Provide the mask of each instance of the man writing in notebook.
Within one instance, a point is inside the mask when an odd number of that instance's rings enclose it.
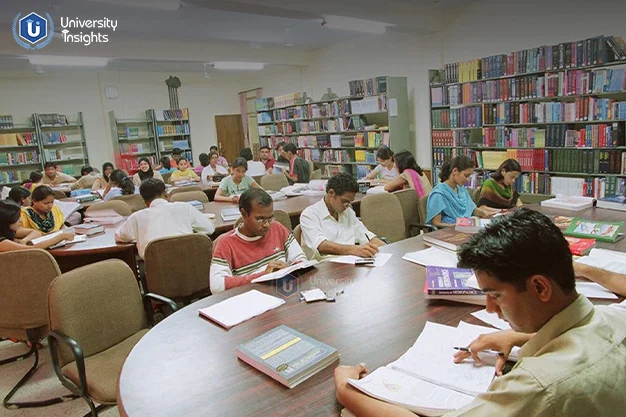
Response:
[[[597,307],[575,290],[575,278],[569,246],[559,229],[546,216],[528,209],[522,209],[508,216],[502,216],[472,238],[459,252],[459,266],[474,269],[479,285],[486,294],[486,309],[510,323],[512,331],[483,335],[468,346],[472,353],[457,352],[455,362],[469,359],[470,354],[478,361],[478,352],[487,349],[503,352],[505,356],[497,362],[497,373],[501,374],[503,363],[513,346],[521,346],[518,362],[509,374],[496,377],[486,393],[479,395],[467,406],[445,415],[449,417],[516,416],[565,416],[572,417],[603,416],[622,416],[626,407],[626,315],[611,307]],[[410,411],[376,400],[357,391],[347,384],[347,379],[360,377],[367,371],[362,364],[355,367],[340,367],[335,370],[335,382],[338,400],[357,416],[415,416]]]
[[[195,233],[200,233],[211,235],[215,230],[214,224],[195,208],[186,202],[168,202],[164,182],[154,178],[148,178],[142,182],[139,190],[147,208],[133,213],[128,219],[115,233],[115,241],[120,242],[136,242],[139,255],[143,259],[146,247],[150,241],[160,238]],[[173,248],[171,249],[184,251],[184,248]]]
[[[377,238],[375,234],[369,231],[357,217],[351,205],[358,191],[357,181],[350,175],[341,173],[329,179],[326,188],[326,194],[322,200],[306,208],[301,214],[300,223],[302,231],[302,243],[304,251],[309,259],[318,258],[322,255],[353,255],[361,257],[372,257],[376,255],[380,246],[384,245],[383,241]]]
[[[210,271],[210,288],[212,293],[220,292],[235,287],[247,284],[257,277],[282,269],[297,262],[307,260],[300,246],[288,229],[278,222],[274,221],[273,199],[263,190],[259,188],[250,188],[242,193],[239,199],[239,208],[242,218],[241,224],[233,230],[219,237],[216,243]]]

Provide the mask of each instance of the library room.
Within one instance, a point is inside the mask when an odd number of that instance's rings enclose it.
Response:
[[[626,406],[626,15],[623,1],[500,0],[4,0],[0,17],[0,394],[0,417],[84,417],[272,416],[621,417]]]

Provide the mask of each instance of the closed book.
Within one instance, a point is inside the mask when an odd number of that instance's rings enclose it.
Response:
[[[483,295],[482,291],[475,288],[470,287],[466,285],[467,280],[473,275],[472,269],[454,268],[435,266],[427,266],[426,275],[426,286],[428,295]]]
[[[86,223],[74,226],[75,233],[81,235],[85,235],[90,236],[95,234],[104,232],[104,226],[97,223]]]
[[[591,249],[595,247],[596,240],[594,239],[582,238],[578,238],[570,236],[565,236],[570,248],[572,255],[580,256],[584,256],[588,254],[591,250]]]
[[[626,196],[622,195],[613,195],[597,200],[596,207],[600,208],[609,209],[613,210],[626,211]]]
[[[615,243],[613,242],[622,237],[621,231],[624,221],[616,222],[605,222],[588,220],[577,217],[576,216],[568,228],[564,230],[563,235],[586,238],[593,238],[599,241]]]
[[[441,229],[434,232],[428,233],[423,236],[423,240],[427,245],[440,247],[452,251],[456,251],[459,246],[467,241],[471,238],[471,234],[459,232],[452,228],[444,228],[446,229]]]
[[[491,219],[481,219],[477,217],[469,217],[467,218],[457,218],[456,223],[455,230],[459,232],[472,234],[477,233],[481,229],[485,227],[490,223]]]
[[[289,388],[293,388],[339,359],[339,351],[334,348],[284,325],[281,325],[245,343],[241,344],[235,348],[236,356],[243,361]]]

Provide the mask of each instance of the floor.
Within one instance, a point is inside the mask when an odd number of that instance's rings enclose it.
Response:
[[[49,350],[45,341],[44,349],[40,350],[40,360],[38,369],[28,382],[15,394],[12,400],[17,401],[35,401],[69,394],[68,390],[63,387],[57,378],[52,367]],[[83,417],[90,409],[82,399],[77,399],[43,408],[30,408],[14,410],[9,410],[0,405],[0,417],[40,417],[44,416]],[[33,364],[34,355],[24,360],[0,366],[0,399],[4,397],[22,377]],[[7,341],[0,341],[0,359],[8,358],[25,352],[29,349],[23,344]],[[119,417],[118,407],[111,407],[99,413],[99,417]]]

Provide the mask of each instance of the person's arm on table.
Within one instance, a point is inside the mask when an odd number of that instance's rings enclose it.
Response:
[[[586,278],[599,284],[611,291],[621,296],[626,297],[626,275],[613,272],[575,262],[574,267],[575,275]]]
[[[216,251],[211,262],[210,273],[210,289],[213,294],[236,287],[251,283],[251,281],[259,277],[287,267],[288,265],[281,261],[270,261],[267,266],[263,271],[252,274],[239,276],[233,276],[229,262],[223,256],[220,252]]]

